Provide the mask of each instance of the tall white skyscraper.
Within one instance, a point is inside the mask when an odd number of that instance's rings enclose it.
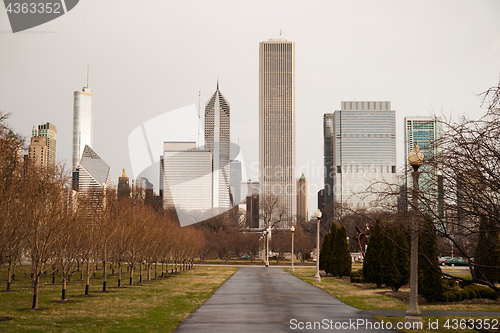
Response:
[[[82,91],[75,91],[74,94],[73,127],[73,142],[72,165],[73,171],[75,171],[79,163],[86,145],[92,148],[93,124],[93,99],[92,90],[87,87],[83,87]]]
[[[227,208],[230,207],[229,187],[230,187],[230,107],[229,103],[220,92],[219,85],[217,81],[217,88],[215,92],[207,102],[205,106],[205,123],[204,131],[206,148],[212,152],[213,164],[213,180],[212,189],[213,207]]]
[[[353,209],[362,208],[369,208],[377,202],[377,194],[367,195],[366,191],[371,185],[373,190],[377,190],[372,186],[375,182],[396,184],[396,151],[395,128],[395,111],[391,109],[390,101],[342,101],[340,110],[335,111],[333,116],[326,114],[324,119],[332,119],[331,127],[332,131],[331,135],[333,147],[327,151],[333,151],[333,158],[324,161],[331,161],[332,167],[326,166],[326,170],[333,170],[333,198],[336,203],[341,203]]]
[[[285,208],[285,219],[277,228],[289,228],[296,213],[296,185],[295,170],[296,166],[295,111],[295,43],[287,40],[279,39],[261,42],[259,49],[259,164],[261,195],[261,200],[265,200],[265,196],[270,194],[279,196]]]

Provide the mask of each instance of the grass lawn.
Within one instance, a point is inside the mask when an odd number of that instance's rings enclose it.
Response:
[[[296,267],[293,275],[327,292],[347,304],[363,310],[408,310],[408,303],[402,301],[382,294],[380,292],[390,291],[390,288],[371,288],[363,289],[344,281],[330,277],[322,277],[319,283],[314,283],[315,267]],[[475,311],[500,312],[500,302],[496,302],[485,300],[485,304],[469,304],[465,302],[419,305],[421,311],[428,311],[432,310],[441,311]],[[472,317],[427,317],[424,316],[424,329],[417,332],[431,332],[435,333],[444,332],[478,332],[475,330],[466,328],[462,329],[458,328],[454,329],[452,320],[457,319],[460,326],[460,319],[466,319],[483,320],[487,317],[470,316]],[[379,320],[395,322],[404,322],[404,317],[397,317],[375,316]],[[428,329],[429,319],[432,323],[438,321],[439,329]],[[500,328],[499,317],[494,317],[498,324],[497,327]],[[413,330],[409,330],[401,329],[402,332],[414,332]],[[450,327],[444,327],[447,319]],[[458,272],[457,274],[463,275],[466,273]],[[285,268],[289,273],[291,269]],[[492,318],[488,318],[491,324]],[[490,332],[486,330],[484,332]]]
[[[67,291],[68,302],[64,303],[57,302],[61,299],[61,279],[56,276],[56,284],[52,285],[52,275],[42,277],[40,293],[39,311],[25,310],[31,307],[32,297],[31,283],[20,269],[16,269],[16,279],[11,285],[12,291],[6,293],[6,267],[0,267],[0,318],[7,317],[15,319],[0,321],[0,332],[25,332],[29,331],[52,332],[142,332],[171,332],[184,319],[212,295],[214,291],[236,272],[236,267],[201,267],[154,281],[138,283],[138,270],[134,275],[135,281],[133,287],[125,283],[130,279],[126,271],[122,276],[122,288],[116,288],[117,276],[108,276],[108,292],[102,293],[102,270],[98,271],[96,279],[91,279],[90,296],[83,296],[86,284],[79,279],[80,275],[74,275]]]

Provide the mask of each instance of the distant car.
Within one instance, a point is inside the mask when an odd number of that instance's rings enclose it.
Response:
[[[445,265],[452,266],[468,266],[468,262],[465,260],[461,258],[450,258],[452,259],[445,260]]]
[[[447,265],[446,264],[445,261],[453,258],[451,257],[440,257],[439,260],[439,264],[443,266]]]
[[[244,255],[237,258],[239,260],[246,260],[251,259],[251,256],[249,255]]]
[[[317,259],[316,254],[313,258],[313,262],[316,262]]]

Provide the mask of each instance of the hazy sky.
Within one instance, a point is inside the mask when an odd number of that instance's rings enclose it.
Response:
[[[337,110],[343,100],[389,100],[396,111],[398,165],[403,164],[403,120],[405,116],[428,115],[432,112],[457,115],[466,113],[478,118],[484,111],[475,95],[498,83],[500,71],[500,0],[395,1],[289,1],[253,1],[81,0],[75,8],[58,19],[26,31],[13,34],[4,8],[0,7],[0,111],[13,113],[8,123],[17,131],[29,137],[33,125],[50,122],[58,127],[57,159],[71,165],[73,116],[73,92],[86,84],[86,65],[90,63],[90,86],[94,94],[94,128],[93,149],[110,165],[115,185],[122,169],[131,170],[127,139],[132,130],[146,121],[163,113],[198,102],[198,91],[201,91],[202,107],[215,90],[218,76],[221,91],[231,104],[231,141],[240,144],[249,178],[258,180],[258,42],[278,37],[281,29],[285,39],[296,42],[297,177],[304,172],[309,184],[309,214],[313,213],[317,206],[316,193],[323,185],[323,144],[322,115]]]

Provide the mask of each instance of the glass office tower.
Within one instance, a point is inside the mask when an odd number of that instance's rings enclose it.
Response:
[[[435,215],[443,216],[443,202],[442,163],[440,162],[441,148],[439,141],[442,137],[442,121],[441,117],[425,116],[416,116],[414,117],[405,117],[405,161],[407,161],[408,155],[417,144],[424,155],[424,163],[420,169],[419,186],[421,190],[421,194],[429,197],[429,202],[434,202],[437,204],[432,207]],[[406,173],[406,186],[412,189],[412,175],[408,167]]]
[[[368,188],[377,182],[384,182],[396,184],[396,151],[395,128],[395,111],[391,109],[390,101],[342,101],[340,110],[335,111],[332,115],[325,115],[325,123],[332,117],[333,139],[333,157],[331,166],[327,166],[326,170],[333,169],[333,193],[334,201],[352,209],[377,207],[377,195],[367,193]],[[325,157],[325,163],[329,160]]]

